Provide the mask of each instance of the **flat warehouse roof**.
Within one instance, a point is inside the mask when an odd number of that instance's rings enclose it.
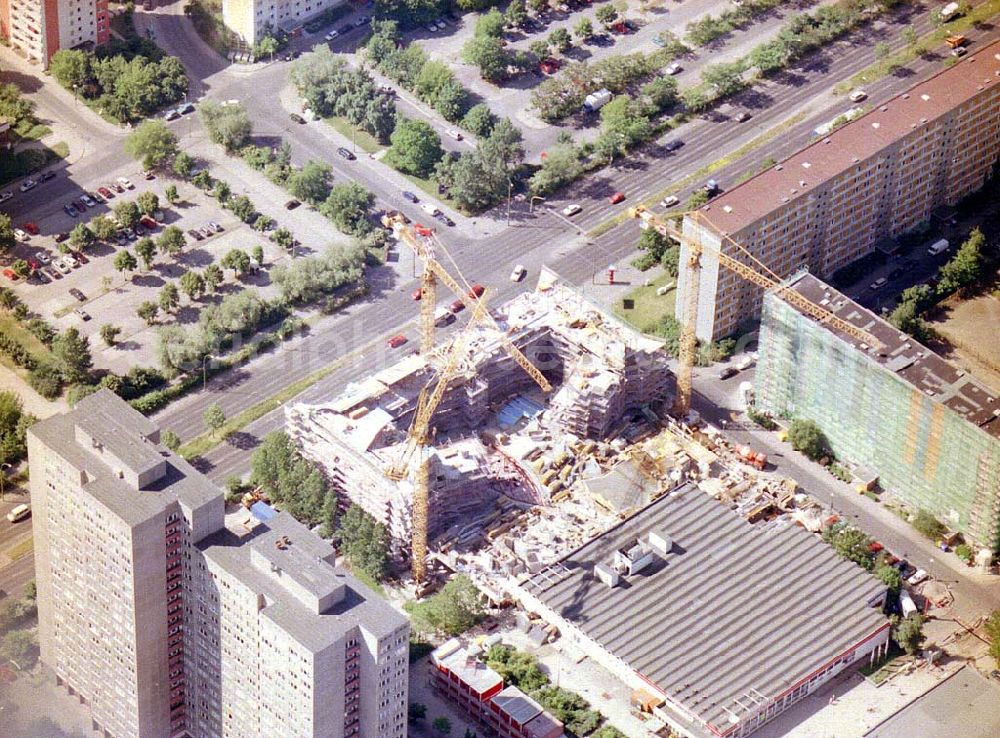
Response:
[[[880,599],[886,588],[864,570],[840,557],[817,537],[782,519],[754,526],[691,484],[673,491],[535,576],[524,586],[542,601],[699,718],[723,731],[731,727],[730,717],[742,718],[762,701],[775,698],[888,626],[886,617],[866,603]],[[594,575],[596,563],[612,564],[615,551],[647,539],[650,532],[664,533],[673,543],[665,555],[655,551],[653,563],[611,589]]]

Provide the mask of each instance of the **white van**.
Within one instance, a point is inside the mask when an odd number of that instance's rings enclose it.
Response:
[[[899,596],[900,605],[903,617],[905,618],[918,612],[918,610],[912,598],[906,590],[901,590]]]
[[[945,239],[940,239],[933,243],[928,249],[928,253],[932,255],[937,255],[949,249],[949,242]]]
[[[19,504],[8,513],[6,517],[12,523],[18,522],[30,516],[31,512],[31,507],[27,504]]]
[[[437,308],[434,314],[434,325],[437,327],[443,327],[451,323],[455,319],[455,315],[445,305]]]

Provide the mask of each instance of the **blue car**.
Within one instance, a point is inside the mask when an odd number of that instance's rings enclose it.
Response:
[[[64,212],[71,217],[76,218],[78,215],[78,211],[73,205],[69,204],[64,206]]]
[[[402,191],[402,195],[404,198],[412,203],[418,203],[419,199],[413,192],[407,191]]]

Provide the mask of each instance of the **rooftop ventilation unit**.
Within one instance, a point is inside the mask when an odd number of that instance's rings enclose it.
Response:
[[[653,553],[637,539],[629,545],[615,551],[613,568],[621,575],[630,576],[637,573],[652,563]]]
[[[648,536],[649,544],[652,549],[661,555],[665,555],[671,552],[673,545],[673,540],[665,531],[651,531]]]
[[[922,94],[921,97],[922,100],[926,102],[929,101],[930,101],[930,96],[926,94]]]
[[[802,167],[806,169],[807,169],[811,167],[811,164],[808,162],[802,162]]]
[[[728,205],[724,205],[723,208],[724,212],[729,213],[733,211],[732,207]]]
[[[620,578],[619,573],[609,565],[602,562],[595,565],[594,572],[598,579],[602,582],[609,588],[613,588],[618,585]]]

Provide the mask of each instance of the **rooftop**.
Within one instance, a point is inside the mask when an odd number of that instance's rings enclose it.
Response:
[[[543,709],[539,704],[526,695],[517,687],[509,686],[493,697],[492,701],[506,714],[514,721],[521,725],[526,723],[542,713]]]
[[[443,666],[450,672],[454,674],[464,683],[480,695],[484,694],[498,686],[502,685],[503,681],[499,674],[485,664],[474,657],[455,639],[451,639],[433,652],[432,659],[436,664]]]
[[[723,730],[745,715],[743,706],[778,697],[846,652],[888,627],[887,619],[869,604],[881,599],[886,589],[863,569],[843,559],[817,537],[782,519],[753,526],[694,486],[684,484],[539,573],[525,584],[526,589],[705,723]],[[653,562],[611,589],[594,574],[595,564],[611,565],[617,551],[647,539],[651,531],[668,544],[653,551]]]
[[[222,492],[183,459],[159,444],[158,430],[150,421],[109,390],[103,389],[80,400],[74,409],[36,423],[29,431],[80,472],[84,490],[129,525],[135,526],[162,512],[175,501],[191,509],[197,509],[217,501],[222,508]],[[149,474],[125,477],[120,466],[125,465],[132,471],[155,470]]]
[[[812,275],[805,273],[792,277],[788,283],[790,287],[812,302],[825,308],[844,320],[870,333],[885,346],[879,354],[867,349],[866,355],[935,402],[942,404],[996,438],[1000,438],[1000,400],[982,384],[909,336]],[[827,326],[826,327],[848,344],[857,345],[856,340]]]
[[[377,638],[385,637],[406,624],[407,619],[355,578],[334,566],[334,549],[286,512],[280,512],[268,521],[259,523],[248,533],[241,536],[228,529],[221,530],[199,544],[207,560],[226,571],[247,588],[265,599],[261,614],[310,650],[317,652],[338,641],[351,630],[359,626]],[[288,539],[284,549],[277,548],[274,543]]]
[[[937,119],[990,86],[1000,83],[1000,42],[995,42],[944,70],[799,151],[787,159],[726,192],[700,209],[718,231],[730,234],[736,233],[791,200],[808,192],[857,163],[870,157],[908,133]]]

